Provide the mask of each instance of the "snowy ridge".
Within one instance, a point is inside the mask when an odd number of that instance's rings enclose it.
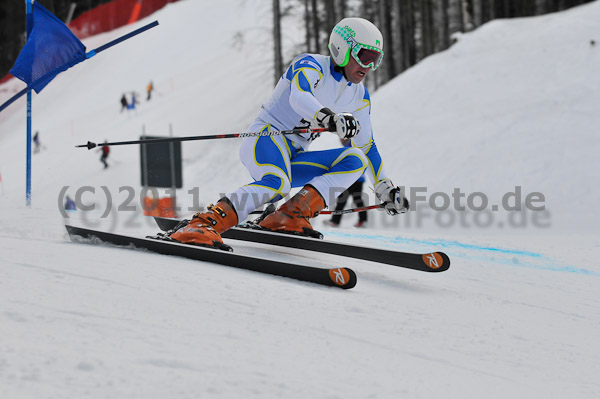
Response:
[[[58,207],[64,185],[72,195],[80,187],[94,187],[97,194],[85,193],[83,203],[96,205],[96,211],[68,213],[70,223],[140,235],[158,231],[152,220],[132,211],[116,211],[129,195],[119,187],[131,186],[135,191],[133,206],[140,200],[139,149],[135,146],[112,148],[108,169],[102,170],[98,152],[72,148],[87,141],[136,140],[142,133],[162,135],[193,135],[243,131],[273,88],[267,2],[236,0],[213,5],[191,0],[171,4],[135,25],[84,40],[89,49],[156,19],[161,25],[60,75],[40,94],[33,97],[33,124],[46,148],[33,157],[33,206],[24,208],[25,101],[18,101],[0,115],[0,397],[14,399],[67,398],[406,398],[595,398],[600,396],[600,350],[596,339],[600,317],[597,212],[600,140],[596,137],[600,119],[600,44],[597,22],[600,17],[600,1],[544,17],[494,21],[463,37],[450,49],[427,59],[372,94],[374,133],[387,168],[396,183],[450,194],[456,186],[467,192],[485,192],[492,205],[515,186],[544,193],[551,223],[542,229],[497,211],[493,226],[475,227],[473,212],[457,213],[455,222],[447,226],[432,213],[405,215],[394,219],[372,212],[368,230],[351,229],[355,215],[345,215],[340,230],[322,227],[327,239],[414,252],[442,249],[453,260],[450,271],[433,275],[329,255],[231,241],[236,252],[322,267],[349,266],[358,273],[358,286],[347,292],[211,264],[122,249],[81,245],[68,241]],[[203,205],[249,180],[237,157],[239,141],[183,144],[185,188],[178,191],[178,204],[185,210],[197,200]],[[136,112],[119,113],[122,92],[138,91],[141,102]],[[13,80],[0,86],[0,103],[23,86]],[[337,138],[325,135],[315,142],[315,149],[337,144]],[[145,102],[144,86],[152,79],[156,88],[152,101]],[[304,35],[286,33],[287,50]],[[100,218],[111,202],[109,218]],[[201,186],[196,198],[187,191]],[[471,226],[460,226],[462,216]]]
[[[600,167],[600,161],[596,155],[600,147],[597,136],[600,77],[596,72],[600,64],[600,51],[597,45],[590,45],[592,38],[598,40],[597,20],[600,16],[600,6],[594,4],[547,17],[492,21],[475,32],[463,36],[457,44],[447,51],[429,58],[378,91],[374,100],[373,114],[377,130],[394,126],[393,132],[402,135],[402,150],[395,166],[404,169],[403,177],[406,185],[436,187],[449,191],[454,187],[461,187],[465,192],[482,191],[491,197],[513,189],[515,185],[523,186],[524,191],[538,191],[545,194],[548,207],[556,226],[574,231],[584,228],[591,232],[600,220],[595,209],[600,194],[596,185],[590,184]]]

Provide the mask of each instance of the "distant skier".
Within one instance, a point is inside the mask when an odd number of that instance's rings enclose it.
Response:
[[[39,153],[39,152],[41,148],[41,143],[39,137],[39,131],[36,131],[34,135],[32,140],[34,144],[34,153]]]
[[[100,149],[102,154],[100,160],[103,164],[104,165],[104,169],[108,168],[108,166],[107,159],[110,152],[110,147],[108,146],[101,146],[101,148]]]
[[[122,114],[123,110],[127,110],[129,105],[125,94],[123,94],[120,100],[121,106],[121,112]]]
[[[131,95],[131,102],[128,107],[128,109],[135,110],[137,104],[139,104],[138,100],[137,99],[137,94],[136,92],[132,92]]]
[[[152,92],[154,88],[153,83],[151,80],[150,82],[147,86],[147,101],[150,101]]]
[[[77,209],[76,204],[69,196],[66,196],[65,205],[64,204],[64,209],[70,211],[74,211]]]
[[[378,68],[383,56],[383,38],[381,32],[370,22],[361,18],[345,18],[334,27],[329,40],[330,56],[315,54],[303,54],[295,58],[277,84],[271,97],[263,106],[258,116],[246,131],[267,133],[273,130],[285,130],[300,126],[322,127],[337,134],[341,139],[352,139],[352,147],[308,152],[308,147],[320,134],[270,135],[244,138],[239,156],[255,181],[228,194],[203,213],[197,213],[187,225],[170,234],[170,238],[179,242],[216,247],[223,247],[221,234],[246,219],[251,212],[268,202],[275,202],[285,197],[293,187],[303,187],[297,194],[260,222],[259,226],[267,230],[304,235],[316,235],[309,221],[335,199],[334,194],[346,189],[366,171],[374,187],[377,198],[384,203],[389,215],[407,212],[409,204],[402,190],[394,185],[386,172],[373,137],[370,115],[370,94],[362,82],[369,72]],[[208,173],[214,179],[220,179],[216,173]]]

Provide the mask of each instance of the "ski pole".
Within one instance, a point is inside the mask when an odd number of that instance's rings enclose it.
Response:
[[[295,129],[276,131],[254,132],[249,132],[211,135],[198,136],[178,137],[154,139],[113,142],[97,144],[89,141],[85,144],[74,146],[77,148],[87,148],[90,150],[98,146],[113,146],[120,145],[143,144],[149,144],[190,141],[201,140],[236,138],[283,135],[307,133],[311,134],[316,133],[329,132],[329,129],[325,128],[319,128],[315,129],[309,128],[295,128]]]
[[[387,202],[385,202],[380,204],[363,207],[338,210],[320,211],[318,215],[340,215],[359,212],[368,211],[368,210],[384,208]],[[257,210],[250,213],[253,214],[262,214],[266,211],[261,211]],[[275,210],[274,207],[271,212]]]
[[[363,207],[356,208],[352,208],[340,210],[336,210],[324,211],[319,212],[319,215],[341,215],[351,213],[361,212],[370,210],[375,209],[384,208],[387,203],[388,202],[385,202],[380,204]]]

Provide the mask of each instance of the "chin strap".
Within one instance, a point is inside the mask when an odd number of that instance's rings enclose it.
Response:
[[[334,71],[338,73],[342,73],[345,79],[348,80],[348,79],[345,73],[345,68],[338,65],[334,63]],[[333,62],[333,60],[330,61]]]

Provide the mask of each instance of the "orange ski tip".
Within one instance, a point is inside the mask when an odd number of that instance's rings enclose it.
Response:
[[[348,271],[344,268],[336,268],[334,269],[330,269],[329,271],[329,275],[332,281],[336,284],[340,286],[343,286],[349,283],[350,279],[350,275]]]
[[[429,267],[433,269],[438,269],[443,266],[444,262],[443,258],[442,257],[439,253],[436,252],[422,255],[422,258],[425,264]]]

